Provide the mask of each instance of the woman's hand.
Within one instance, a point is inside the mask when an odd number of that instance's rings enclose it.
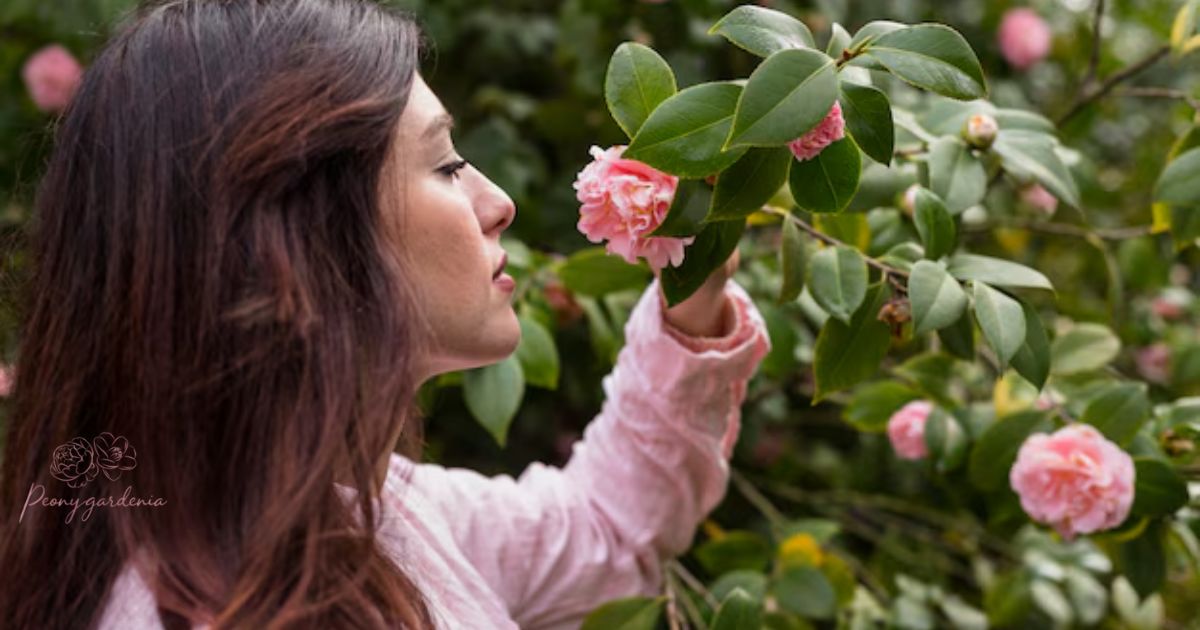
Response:
[[[664,310],[664,316],[667,322],[680,331],[694,337],[717,337],[729,332],[724,329],[733,320],[732,305],[725,293],[725,287],[728,279],[732,277],[738,266],[740,259],[739,251],[735,248],[723,265],[716,268],[697,291],[680,303]],[[667,301],[661,285],[661,270],[654,270],[654,275],[660,279],[659,290],[661,304],[666,305]]]

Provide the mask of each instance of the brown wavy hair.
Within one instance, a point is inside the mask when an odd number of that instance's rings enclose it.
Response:
[[[15,386],[0,483],[0,563],[13,577],[0,588],[0,626],[43,629],[95,627],[113,583],[126,562],[146,555],[146,578],[166,628],[209,622],[216,628],[431,628],[430,608],[413,582],[376,542],[379,465],[394,446],[415,460],[423,443],[414,359],[424,350],[403,253],[398,251],[381,191],[394,185],[383,181],[399,119],[428,43],[414,17],[364,0],[175,0],[142,6],[127,18],[85,73],[81,86],[56,127],[55,147],[39,187],[31,235],[32,272],[25,287]],[[136,467],[114,482],[102,475],[77,489],[49,476],[56,446],[106,433],[125,438],[136,451]],[[160,507],[96,509],[87,520],[65,521],[63,508],[23,507],[34,483],[56,497],[118,496],[132,483],[136,497],[164,499]],[[358,493],[349,502],[334,485],[339,482]]]

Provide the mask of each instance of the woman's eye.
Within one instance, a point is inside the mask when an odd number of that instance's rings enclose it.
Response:
[[[468,165],[468,160],[462,159],[438,168],[438,172],[447,177],[457,177],[457,171]]]

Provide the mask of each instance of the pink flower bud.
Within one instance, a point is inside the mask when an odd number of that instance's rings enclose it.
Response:
[[[907,188],[903,193],[900,199],[900,209],[905,212],[906,215],[911,216],[915,213],[915,207],[917,190],[920,188],[920,184],[914,183]]]
[[[1057,208],[1058,200],[1049,192],[1039,184],[1035,183],[1024,185],[1019,191],[1019,196],[1022,201],[1045,214],[1048,217],[1053,215]]]
[[[814,158],[828,145],[844,137],[844,121],[840,104],[835,101],[825,118],[802,136],[788,143],[789,148],[797,160],[804,161]]]
[[[888,422],[887,431],[889,438],[894,450],[900,458],[913,460],[922,459],[928,455],[924,436],[925,426],[929,415],[932,410],[932,405],[929,401],[920,400],[910,402],[892,415]]]
[[[64,110],[74,94],[82,77],[83,69],[75,59],[63,46],[55,44],[43,48],[33,54],[25,63],[22,70],[22,77],[33,101],[40,110],[48,112],[56,112]]]
[[[1034,520],[1054,527],[1065,539],[1070,540],[1079,534],[1086,534],[1116,527],[1128,516],[1134,497],[1135,470],[1131,456],[1088,424],[1072,424],[1051,434],[1039,433],[1029,436],[1022,445],[1009,475],[1011,486],[1019,497],[1023,510]]]
[[[981,149],[988,149],[995,141],[998,131],[998,123],[993,116],[986,114],[974,114],[968,118],[962,131],[962,136],[971,146]]]
[[[1023,70],[1044,59],[1050,51],[1052,34],[1049,26],[1036,12],[1028,8],[1015,8],[1006,12],[1002,18],[997,34],[1000,51],[1007,61],[1016,69]]]
[[[12,368],[4,364],[0,364],[0,398],[5,398],[11,395],[13,389],[14,381],[12,372]]]
[[[609,253],[620,255],[629,263],[636,264],[639,256],[644,257],[652,268],[660,270],[668,265],[679,266],[684,258],[684,248],[695,240],[695,236],[680,238],[646,236],[661,225],[671,207],[679,179],[639,161],[621,158],[625,145],[618,145],[605,150],[593,145],[589,151],[594,160],[579,173],[574,184],[581,207],[577,228],[594,244],[607,240],[606,249]]]
[[[1159,342],[1140,349],[1135,353],[1135,361],[1138,371],[1144,379],[1153,383],[1164,384],[1170,381],[1171,354],[1170,349],[1165,343]]]

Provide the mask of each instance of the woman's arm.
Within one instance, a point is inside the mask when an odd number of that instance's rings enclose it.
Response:
[[[626,340],[612,372],[601,381],[607,397],[599,414],[586,428],[568,463],[561,469],[534,462],[515,480],[507,474],[489,478],[471,470],[413,463],[394,455],[393,475],[412,467],[411,487],[440,511],[465,556],[506,603],[509,612],[522,628],[575,628],[586,613],[605,600],[637,594],[654,594],[660,589],[662,560],[680,554],[690,546],[697,526],[725,495],[729,472],[728,461],[737,437],[747,382],[770,347],[764,322],[746,292],[731,279],[718,286],[732,308],[731,330],[722,338],[692,338],[667,321],[656,277],[637,303],[626,325]]]

